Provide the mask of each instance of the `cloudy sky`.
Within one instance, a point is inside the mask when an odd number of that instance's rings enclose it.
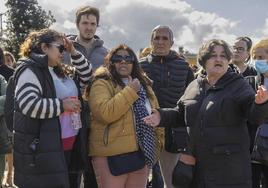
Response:
[[[174,32],[175,43],[173,47],[176,51],[180,45],[191,52],[196,52],[202,43],[202,42],[212,38],[218,38],[223,39],[230,43],[238,36],[246,35],[252,37],[254,42],[268,36],[268,13],[267,9],[268,5],[268,0],[213,0],[180,0],[37,0],[45,10],[51,10],[57,22],[52,27],[67,34],[77,34],[75,23],[74,25],[75,12],[78,7],[84,5],[90,5],[98,7],[101,13],[100,24],[97,33],[105,42],[105,44],[109,49],[120,43],[126,43],[136,51],[140,48],[148,46],[151,30],[157,25],[161,24],[170,26]],[[0,12],[5,11],[4,2],[7,0],[0,0]]]

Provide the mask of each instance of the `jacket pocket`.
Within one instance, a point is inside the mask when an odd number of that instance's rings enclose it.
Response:
[[[207,179],[211,182],[216,185],[244,185],[248,184],[250,179],[251,179],[250,166],[250,159],[249,154],[246,154],[250,151],[246,151],[242,149],[241,145],[237,144],[227,144],[223,145],[219,145],[212,147],[210,158],[211,161],[209,165],[210,170],[209,170]]]
[[[229,155],[234,154],[240,152],[242,151],[240,150],[242,150],[240,145],[236,144],[230,144],[226,145],[222,145],[213,147],[212,152],[213,154],[218,155]]]

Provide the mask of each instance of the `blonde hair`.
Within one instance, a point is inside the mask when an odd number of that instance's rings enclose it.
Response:
[[[141,51],[141,52],[139,56],[139,58],[142,58],[148,56],[152,51],[152,47],[147,47],[145,48]]]
[[[268,39],[263,39],[261,40],[255,44],[252,48],[251,52],[251,56],[252,58],[254,54],[256,50],[256,49],[263,48],[268,54]]]

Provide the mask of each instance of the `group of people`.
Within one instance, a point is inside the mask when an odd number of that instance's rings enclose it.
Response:
[[[259,188],[262,179],[268,184],[268,171],[265,165],[251,161],[250,154],[257,127],[268,119],[268,91],[268,39],[264,39],[252,46],[252,40],[246,36],[237,38],[232,48],[223,40],[213,39],[206,42],[200,48],[197,60],[201,70],[194,73],[182,55],[171,49],[173,44],[173,33],[169,26],[158,25],[152,30],[149,47],[142,52],[139,59],[131,48],[125,44],[120,44],[109,50],[103,46],[104,42],[95,34],[100,21],[100,14],[97,8],[85,5],[76,11],[76,24],[78,35],[64,35],[52,29],[45,29],[31,32],[20,47],[20,58],[15,64],[13,55],[8,52],[5,60],[1,53],[0,78],[1,82],[0,101],[1,124],[0,173],[2,182],[6,154],[8,153],[12,165],[12,155],[14,159],[14,183],[20,188],[79,188],[82,180],[85,187],[100,188],[143,188],[151,186],[153,188],[172,188],[172,172],[178,161],[195,166],[191,188]],[[11,104],[9,100],[13,100],[12,123],[5,117],[5,107]],[[185,148],[177,148],[176,140],[188,139]],[[188,136],[182,139],[175,133],[178,127]],[[14,88],[6,91],[7,81]],[[11,139],[13,143],[13,151],[8,143]],[[152,171],[152,180],[147,179]],[[250,65],[249,61],[255,62],[255,66]],[[12,168],[8,174],[12,177]],[[261,62],[252,60],[267,60]],[[7,127],[11,129],[9,133]]]

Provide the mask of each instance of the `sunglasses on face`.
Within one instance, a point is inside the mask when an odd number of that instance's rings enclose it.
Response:
[[[135,60],[133,56],[128,56],[130,55],[126,56],[123,56],[115,54],[111,57],[110,61],[113,63],[118,63],[123,61],[123,60],[128,64],[132,64]]]
[[[64,53],[63,52],[65,49],[64,45],[60,44],[51,43],[50,45],[57,47],[60,53]]]

